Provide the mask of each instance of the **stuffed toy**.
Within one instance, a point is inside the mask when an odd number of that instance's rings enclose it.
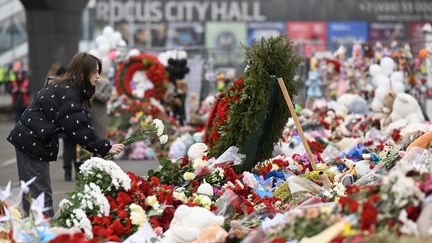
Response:
[[[196,240],[191,243],[214,243],[225,242],[225,240],[228,235],[228,234],[221,226],[215,225],[216,226],[211,226],[204,229],[201,232]]]
[[[185,205],[180,205],[177,209],[171,222],[170,227],[164,234],[161,243],[189,243],[197,240],[202,230],[208,227],[213,226],[221,226],[224,221],[224,216],[217,216],[208,210],[204,208],[200,207],[189,207]]]
[[[146,148],[147,147],[144,141],[139,141],[135,143],[134,143],[131,145],[132,151],[129,155],[129,159],[136,160],[141,160],[146,158],[147,151]]]
[[[432,140],[432,132],[427,132],[429,133],[426,133],[416,139],[407,147],[407,152],[410,148],[415,147],[420,147],[425,149],[429,149],[428,148]]]
[[[383,111],[387,113],[388,117],[384,121],[384,126],[388,126],[390,123],[395,122],[401,120],[405,120],[406,124],[423,123],[425,120],[421,109],[416,99],[412,96],[408,94],[404,93],[398,93],[390,92],[385,95],[383,103],[384,107],[385,107]]]
[[[368,111],[368,107],[367,103],[365,99],[356,94],[354,94],[346,93],[339,97],[336,104],[343,105],[348,109],[348,113],[361,114],[366,114]]]

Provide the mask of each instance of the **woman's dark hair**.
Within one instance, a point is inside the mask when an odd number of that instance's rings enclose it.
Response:
[[[89,79],[91,73],[95,71],[97,65],[99,75],[102,71],[102,61],[98,58],[90,54],[83,52],[76,54],[71,60],[68,66],[66,71],[63,75],[59,76],[55,83],[60,84],[65,81],[70,81],[72,86],[80,92],[82,100],[82,104],[87,108],[91,108],[91,103],[90,101],[95,92],[95,87],[91,83]]]

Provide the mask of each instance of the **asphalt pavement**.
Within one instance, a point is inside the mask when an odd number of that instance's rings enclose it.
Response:
[[[19,183],[17,169],[15,150],[13,146],[6,140],[8,134],[14,126],[14,114],[10,104],[10,96],[0,95],[0,188],[4,188],[10,180],[11,181],[14,194],[17,195],[19,188]],[[64,173],[62,165],[63,163],[60,151],[57,161],[50,163],[51,180],[53,192],[54,210],[57,211],[59,202],[66,197],[65,193],[73,191],[75,186],[75,180],[70,181],[68,182],[64,181]],[[155,161],[130,161],[118,160],[117,163],[125,172],[130,171],[138,175],[145,175],[149,169],[157,168],[159,162]]]

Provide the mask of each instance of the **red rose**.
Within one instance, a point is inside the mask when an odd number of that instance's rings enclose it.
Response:
[[[357,193],[361,190],[360,189],[358,186],[354,185],[347,185],[346,187],[346,191],[347,195],[349,195]]]
[[[117,214],[120,218],[124,219],[129,217],[129,216],[128,212],[123,209],[122,209],[118,211]]]
[[[380,200],[380,199],[379,195],[375,194],[374,194],[370,196],[369,199],[371,201],[374,203],[378,203]]]
[[[417,206],[409,205],[411,206],[407,206],[406,209],[408,216],[409,219],[415,222],[416,222],[418,218],[420,215],[422,208],[421,206]]]
[[[339,202],[339,204],[343,207],[341,208],[346,208],[346,206],[348,206],[348,210],[350,213],[354,213],[358,211],[359,205],[356,201],[351,198],[347,197],[340,197]]]

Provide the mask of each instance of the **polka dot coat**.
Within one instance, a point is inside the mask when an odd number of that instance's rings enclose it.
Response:
[[[82,105],[81,106],[80,92],[72,87],[66,83],[63,85],[56,85],[44,88],[35,95],[31,104],[25,111],[19,121],[6,139],[17,148],[28,154],[34,159],[44,161],[53,161],[57,160],[58,149],[59,145],[58,140],[58,133],[63,132],[72,140],[90,152],[104,156],[107,154],[111,147],[109,140],[97,137],[91,127],[90,122]]]

